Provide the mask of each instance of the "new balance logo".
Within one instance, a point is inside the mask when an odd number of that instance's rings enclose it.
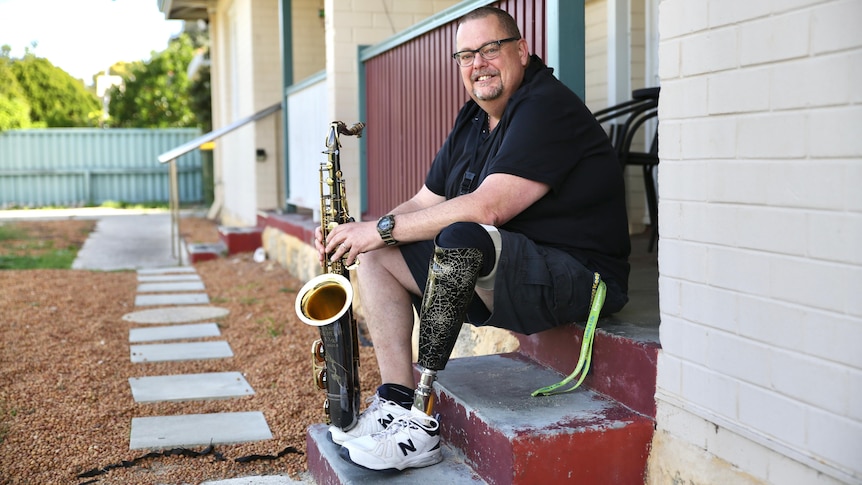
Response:
[[[378,419],[379,424],[385,429],[386,428],[391,424],[394,419],[393,415],[392,414],[388,414],[384,417],[382,417]]]
[[[413,439],[408,439],[406,443],[404,442],[399,442],[398,444],[399,448],[404,456],[408,456],[408,451],[412,452],[416,452],[417,450],[412,440]]]

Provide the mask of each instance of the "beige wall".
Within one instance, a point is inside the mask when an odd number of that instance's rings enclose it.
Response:
[[[293,63],[293,83],[298,82],[326,68],[325,26],[325,20],[321,13],[323,6],[323,0],[291,0],[292,9],[291,14],[292,23]]]
[[[210,27],[212,39],[213,78],[212,83],[214,129],[218,129],[281,101],[282,95],[282,60],[279,27],[280,16],[278,0],[222,0],[210,10]],[[220,219],[225,225],[255,225],[258,209],[277,209],[281,204],[284,197],[281,112],[239,129],[217,140],[214,154],[216,199],[221,205]],[[263,162],[256,160],[256,149],[263,149],[267,155]]]

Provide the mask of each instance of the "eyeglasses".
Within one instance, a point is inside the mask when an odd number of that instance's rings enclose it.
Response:
[[[497,40],[485,43],[477,49],[473,50],[465,50],[454,53],[452,56],[461,67],[469,67],[475,62],[475,54],[479,54],[484,60],[492,60],[500,56],[502,43],[520,40],[520,37],[511,37],[505,39]]]

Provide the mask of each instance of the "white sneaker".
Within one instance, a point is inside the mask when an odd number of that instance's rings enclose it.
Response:
[[[371,403],[359,417],[355,426],[346,431],[334,426],[330,426],[329,433],[331,440],[335,443],[340,445],[347,441],[363,436],[372,434],[383,430],[394,420],[398,417],[409,413],[410,411],[392,401],[385,400],[376,393],[366,401]]]
[[[341,456],[345,459],[364,468],[380,471],[392,471],[429,466],[440,462],[443,458],[440,445],[439,422],[414,407],[409,413],[399,416],[384,430],[373,434],[364,436],[345,442],[342,447]]]

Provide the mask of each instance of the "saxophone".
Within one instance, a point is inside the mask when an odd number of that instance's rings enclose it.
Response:
[[[334,262],[325,256],[323,263],[323,273],[307,282],[298,292],[295,305],[296,313],[302,322],[319,328],[321,338],[311,345],[313,380],[317,387],[325,391],[324,411],[332,424],[346,430],[355,426],[358,419],[360,398],[358,332],[352,309],[353,290],[343,258]],[[320,163],[320,212],[323,241],[336,225],[354,221],[348,212],[346,193],[340,165],[340,134],[361,137],[365,124],[360,122],[348,127],[341,121],[333,121],[330,126],[326,142],[327,161]]]

